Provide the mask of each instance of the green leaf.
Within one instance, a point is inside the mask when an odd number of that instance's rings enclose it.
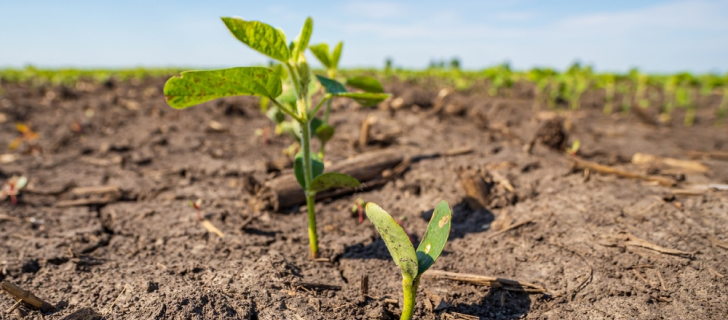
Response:
[[[318,192],[327,190],[335,188],[339,188],[346,187],[355,188],[360,186],[360,182],[355,178],[349,175],[341,173],[333,172],[327,172],[317,177],[312,181],[311,186],[311,191]]]
[[[322,142],[325,143],[329,141],[333,136],[335,133],[335,128],[332,126],[327,124],[323,124],[317,128],[314,132],[316,137]]]
[[[230,32],[239,40],[255,50],[281,62],[286,62],[291,56],[289,49],[286,45],[286,39],[282,32],[267,24],[257,21],[246,21],[239,18],[222,17],[221,18]]]
[[[384,93],[383,87],[379,81],[375,78],[370,76],[358,76],[360,77],[355,77],[347,79],[346,85],[372,93]]]
[[[294,166],[294,172],[295,176],[301,187],[305,189],[304,161],[302,151],[300,151],[295,155]],[[323,173],[324,169],[324,165],[321,159],[317,154],[312,152],[311,154],[312,168],[312,178],[315,179]]]
[[[377,104],[385,100],[391,96],[389,94],[379,93],[351,93],[345,92],[343,93],[337,93],[331,95],[338,97],[345,97],[353,99],[359,103],[364,106],[372,106]]]
[[[400,268],[404,277],[411,279],[417,277],[418,267],[417,256],[413,246],[408,236],[394,218],[377,205],[371,202],[366,205],[366,214],[368,218],[373,224],[382,237],[394,261]]]
[[[344,93],[348,92],[347,91],[344,85],[337,81],[323,76],[317,75],[316,76],[317,78],[321,84],[326,90],[326,92],[333,94]]]
[[[174,108],[181,109],[222,97],[242,95],[255,95],[264,97],[275,98],[281,94],[282,86],[280,77],[272,70],[262,67],[238,67],[234,68],[205,71],[190,71],[182,72],[180,76],[169,78],[164,87],[164,91],[168,104]]]
[[[332,53],[330,58],[333,70],[338,68],[338,66],[341,54],[343,47],[343,42],[340,41],[334,49]]]
[[[301,31],[295,42],[295,46],[293,52],[293,57],[298,60],[298,55],[303,52],[304,52],[308,45],[313,29],[313,21],[311,17],[307,17],[307,18]]]
[[[425,234],[417,249],[416,253],[418,261],[418,275],[424,273],[437,259],[441,253],[447,241],[451,228],[452,212],[447,202],[443,200],[436,207],[434,211]]]
[[[329,46],[325,43],[318,44],[309,46],[309,49],[324,67],[328,69],[332,67],[329,55]]]
[[[267,117],[272,121],[277,124],[281,123],[285,120],[285,116],[278,106],[271,106],[266,113]]]

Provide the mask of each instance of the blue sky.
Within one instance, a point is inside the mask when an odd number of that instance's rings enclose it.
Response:
[[[519,0],[482,1],[307,1],[106,1],[102,0],[26,1],[0,0],[0,67],[20,67],[29,63],[43,67],[132,67],[136,66],[225,67],[266,63],[267,59],[238,42],[226,30],[219,16],[238,16],[248,20],[259,20],[284,29],[289,39],[294,38],[306,16],[313,16],[315,25],[311,43],[345,41],[341,64],[345,67],[381,67],[386,57],[392,57],[397,67],[424,68],[433,59],[460,58],[465,68],[476,69],[507,61],[516,69],[545,66],[562,69],[575,60],[594,65],[598,71],[624,71],[634,66],[649,72],[728,72],[728,1],[696,0],[666,1],[647,0],[571,1]]]

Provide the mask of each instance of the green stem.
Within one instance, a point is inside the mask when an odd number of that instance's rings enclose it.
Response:
[[[304,174],[305,186],[304,191],[306,195],[306,199],[308,212],[308,229],[310,245],[311,258],[314,259],[318,257],[318,247],[316,221],[315,208],[315,192],[310,191],[310,187],[313,180],[312,164],[311,160],[310,127],[310,120],[308,119],[301,123],[302,128],[301,143],[303,151]],[[300,100],[299,100],[299,103],[306,103]]]
[[[329,99],[326,103],[326,107],[324,112],[323,123],[328,124],[329,120],[329,116],[331,107],[332,99]]]
[[[416,301],[416,294],[419,284],[420,276],[418,276],[413,279],[407,276],[403,276],[403,282],[402,280],[403,288],[403,305],[402,314],[400,320],[408,320],[412,319],[413,314]]]

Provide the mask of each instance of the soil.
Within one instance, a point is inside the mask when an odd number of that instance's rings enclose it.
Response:
[[[376,203],[396,217],[405,217],[404,226],[418,242],[436,203],[444,198],[454,209],[451,238],[433,269],[533,282],[547,289],[548,293],[528,293],[446,280],[422,279],[415,319],[723,319],[728,315],[728,191],[710,190],[693,195],[672,192],[693,185],[728,183],[728,160],[702,159],[709,172],[693,173],[673,168],[631,165],[630,158],[637,152],[689,160],[688,150],[728,152],[727,127],[714,127],[712,99],[704,100],[695,125],[686,129],[678,112],[669,124],[644,120],[645,115],[602,114],[598,92],[583,97],[581,110],[569,112],[534,111],[530,89],[517,87],[506,97],[490,97],[482,86],[448,95],[437,106],[438,85],[389,82],[384,87],[400,99],[395,109],[388,101],[378,109],[362,109],[352,102],[336,100],[331,118],[338,131],[327,147],[327,161],[335,162],[363,152],[392,147],[409,157],[471,146],[472,153],[441,157],[422,157],[399,178],[378,188],[316,203],[323,262],[309,260],[304,208],[288,208],[282,212],[256,211],[250,181],[263,182],[292,170],[281,151],[294,141],[287,136],[274,136],[267,145],[254,131],[270,125],[254,98],[234,97],[179,111],[167,106],[160,92],[165,79],[151,79],[139,83],[79,84],[75,88],[45,87],[5,84],[0,111],[7,121],[0,123],[2,147],[18,135],[15,122],[23,122],[39,133],[40,139],[7,153],[0,165],[0,181],[23,174],[30,180],[17,205],[0,202],[0,280],[10,281],[55,305],[59,310],[41,313],[23,306],[28,319],[61,319],[87,307],[107,319],[398,319],[402,277],[371,222],[360,223],[351,208],[357,198]],[[528,153],[523,148],[537,133],[540,123],[556,116],[563,117],[564,147],[580,140],[579,157],[635,172],[674,177],[680,183],[675,187],[572,169],[570,155],[537,142]],[[506,178],[515,190],[504,201],[493,201],[485,209],[471,210],[456,173],[463,168],[473,168]],[[371,135],[391,136],[390,142],[357,147],[360,123],[368,116],[376,116]],[[202,215],[225,234],[222,238],[205,230],[188,202],[202,199]],[[5,293],[0,300],[0,312],[10,308],[15,302]],[[368,297],[360,294],[361,277],[368,276]],[[109,187],[90,194],[74,187]],[[512,229],[502,228],[506,219],[513,225],[529,221]],[[438,295],[446,303],[429,307]],[[687,254],[668,254],[662,248],[679,250]],[[0,319],[15,319],[15,315],[1,312]],[[636,245],[641,239],[658,247]],[[252,214],[258,217],[240,227]]]

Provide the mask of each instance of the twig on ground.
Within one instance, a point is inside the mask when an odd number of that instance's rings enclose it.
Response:
[[[643,239],[638,238],[632,235],[628,235],[628,239],[625,243],[625,245],[630,246],[636,246],[645,248],[649,249],[665,254],[679,256],[684,258],[688,258],[692,257],[695,253],[692,253],[674,249],[665,248],[649,242]]]
[[[459,281],[479,285],[483,285],[501,288],[505,290],[532,293],[548,293],[547,289],[535,284],[526,282],[501,278],[461,273],[450,272],[439,270],[430,270],[423,274],[424,277],[432,279],[441,279]]]
[[[712,244],[713,246],[728,250],[728,243],[721,241],[718,239],[712,236],[708,236],[708,238]]]
[[[249,224],[255,220],[260,216],[260,212],[256,212],[249,215],[241,224],[239,228],[240,230],[244,230],[247,226]]]
[[[643,277],[637,270],[638,269],[632,269],[633,272],[636,277],[641,280],[646,284],[649,286],[650,285],[646,278]]]
[[[221,231],[210,222],[210,221],[206,219],[202,221],[202,225],[208,232],[216,234],[218,237],[223,238],[224,238],[224,233]]]
[[[724,278],[725,276],[721,274],[712,268],[710,267],[708,268],[710,272],[714,274],[716,277],[720,278]]]
[[[65,200],[59,201],[55,203],[55,207],[63,208],[64,207],[84,206],[93,205],[104,205],[115,202],[120,198],[117,196],[105,196],[100,198],[79,199],[71,200]]]
[[[677,159],[657,156],[655,155],[639,153],[635,153],[631,160],[632,163],[638,165],[648,165],[667,166],[686,170],[696,172],[700,172],[704,173],[709,171],[708,167],[707,167],[698,161],[684,160]]]
[[[663,278],[660,271],[656,269],[655,270],[658,276],[658,278],[660,282],[661,287],[663,291],[667,291],[668,290],[666,286]]]
[[[657,182],[665,186],[672,186],[676,185],[676,181],[673,179],[665,177],[636,173],[614,168],[596,163],[572,157],[571,160],[573,161],[575,168],[582,169],[589,169],[593,171],[605,174],[611,174],[626,178]]]
[[[562,244],[558,242],[554,241],[553,244],[580,257],[589,268],[588,275],[583,279],[572,293],[571,292],[570,300],[573,301],[575,297],[578,293],[589,285],[593,279],[594,269],[586,258],[583,254],[575,250],[566,247]]]
[[[125,285],[119,294],[112,303],[107,309],[103,316],[104,318],[110,314],[112,312],[115,305],[120,298],[125,292],[127,288],[127,286]]]
[[[507,228],[492,234],[485,239],[489,239],[499,235],[522,226],[534,221],[533,217],[532,219],[527,219],[527,220],[516,223],[513,224],[508,227]]]
[[[16,310],[22,304],[23,300],[18,299],[15,304],[13,304],[10,308],[5,311],[6,314],[8,314]]]
[[[2,281],[0,284],[0,288],[16,298],[21,300],[33,306],[42,310],[55,310],[55,307],[49,303],[41,299],[36,296],[31,292],[23,289],[7,281]]]
[[[724,152],[716,151],[710,152],[692,151],[688,151],[688,155],[689,154],[691,158],[707,158],[719,160],[728,160],[728,152]]]

